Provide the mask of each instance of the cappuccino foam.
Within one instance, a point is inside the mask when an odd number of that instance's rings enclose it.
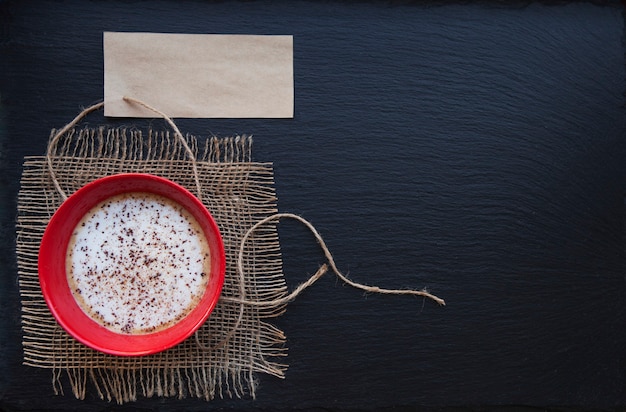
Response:
[[[71,291],[82,310],[98,323],[115,332],[126,334],[142,334],[155,332],[167,328],[186,316],[197,304],[204,294],[210,273],[210,256],[208,242],[196,219],[183,207],[170,199],[150,193],[137,192],[114,196],[93,207],[78,224],[73,232],[67,251],[66,270]]]

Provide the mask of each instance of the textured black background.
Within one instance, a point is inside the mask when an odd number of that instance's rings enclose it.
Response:
[[[200,136],[254,134],[254,160],[274,162],[280,211],[299,213],[317,226],[339,264],[355,281],[393,288],[427,288],[448,301],[446,307],[410,297],[366,296],[329,276],[299,297],[275,323],[287,333],[290,365],[285,381],[259,374],[258,399],[202,401],[161,399],[140,400],[122,410],[293,409],[351,409],[523,407],[613,410],[626,406],[625,380],[624,173],[624,21],[620,2],[593,4],[344,2],[70,1],[0,1],[0,272],[0,407],[9,410],[103,410],[116,407],[89,395],[86,402],[52,395],[50,371],[21,366],[19,307],[15,253],[15,207],[23,156],[44,154],[50,128],[63,126],[84,107],[103,98],[102,31],[136,31],[294,35],[295,119],[179,119],[180,129]],[[324,258],[309,234],[294,222],[284,222],[279,226],[288,282],[294,286],[315,271]],[[109,120],[100,114],[91,115],[85,123],[165,127],[160,120]]]

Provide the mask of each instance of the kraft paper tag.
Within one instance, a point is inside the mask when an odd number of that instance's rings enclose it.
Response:
[[[293,79],[293,36],[271,35],[224,35],[105,32],[103,37],[104,53],[104,88],[105,116],[118,117],[154,117],[154,113],[137,105],[130,104],[122,100],[125,95],[144,101],[171,117],[190,118],[293,118],[294,102]]]

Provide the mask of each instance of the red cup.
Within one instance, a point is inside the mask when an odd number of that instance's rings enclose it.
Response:
[[[148,174],[130,173],[109,176],[88,183],[66,199],[52,217],[43,235],[40,247],[38,263],[40,285],[45,300],[51,312],[61,326],[71,335],[79,341],[92,348],[105,353],[121,356],[142,356],[156,353],[172,347],[189,337],[206,321],[217,304],[224,281],[225,271],[225,252],[220,232],[212,216],[199,199],[183,187],[167,179]],[[168,198],[185,208],[196,220],[202,229],[209,245],[211,261],[211,272],[205,291],[198,303],[186,316],[176,323],[164,329],[152,333],[140,334],[121,334],[106,328],[98,323],[82,310],[71,291],[66,272],[66,258],[68,246],[74,229],[88,211],[101,202],[111,197],[130,192],[148,192]]]

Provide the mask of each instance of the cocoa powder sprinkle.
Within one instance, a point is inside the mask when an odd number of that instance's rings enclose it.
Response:
[[[208,244],[193,216],[178,204],[163,197],[146,193],[130,193],[110,198],[91,209],[78,225],[68,247],[67,262],[68,281],[75,298],[85,312],[102,325],[119,333],[130,334],[142,334],[154,332],[170,326],[186,316],[202,297],[207,284],[210,271],[210,256]]]

